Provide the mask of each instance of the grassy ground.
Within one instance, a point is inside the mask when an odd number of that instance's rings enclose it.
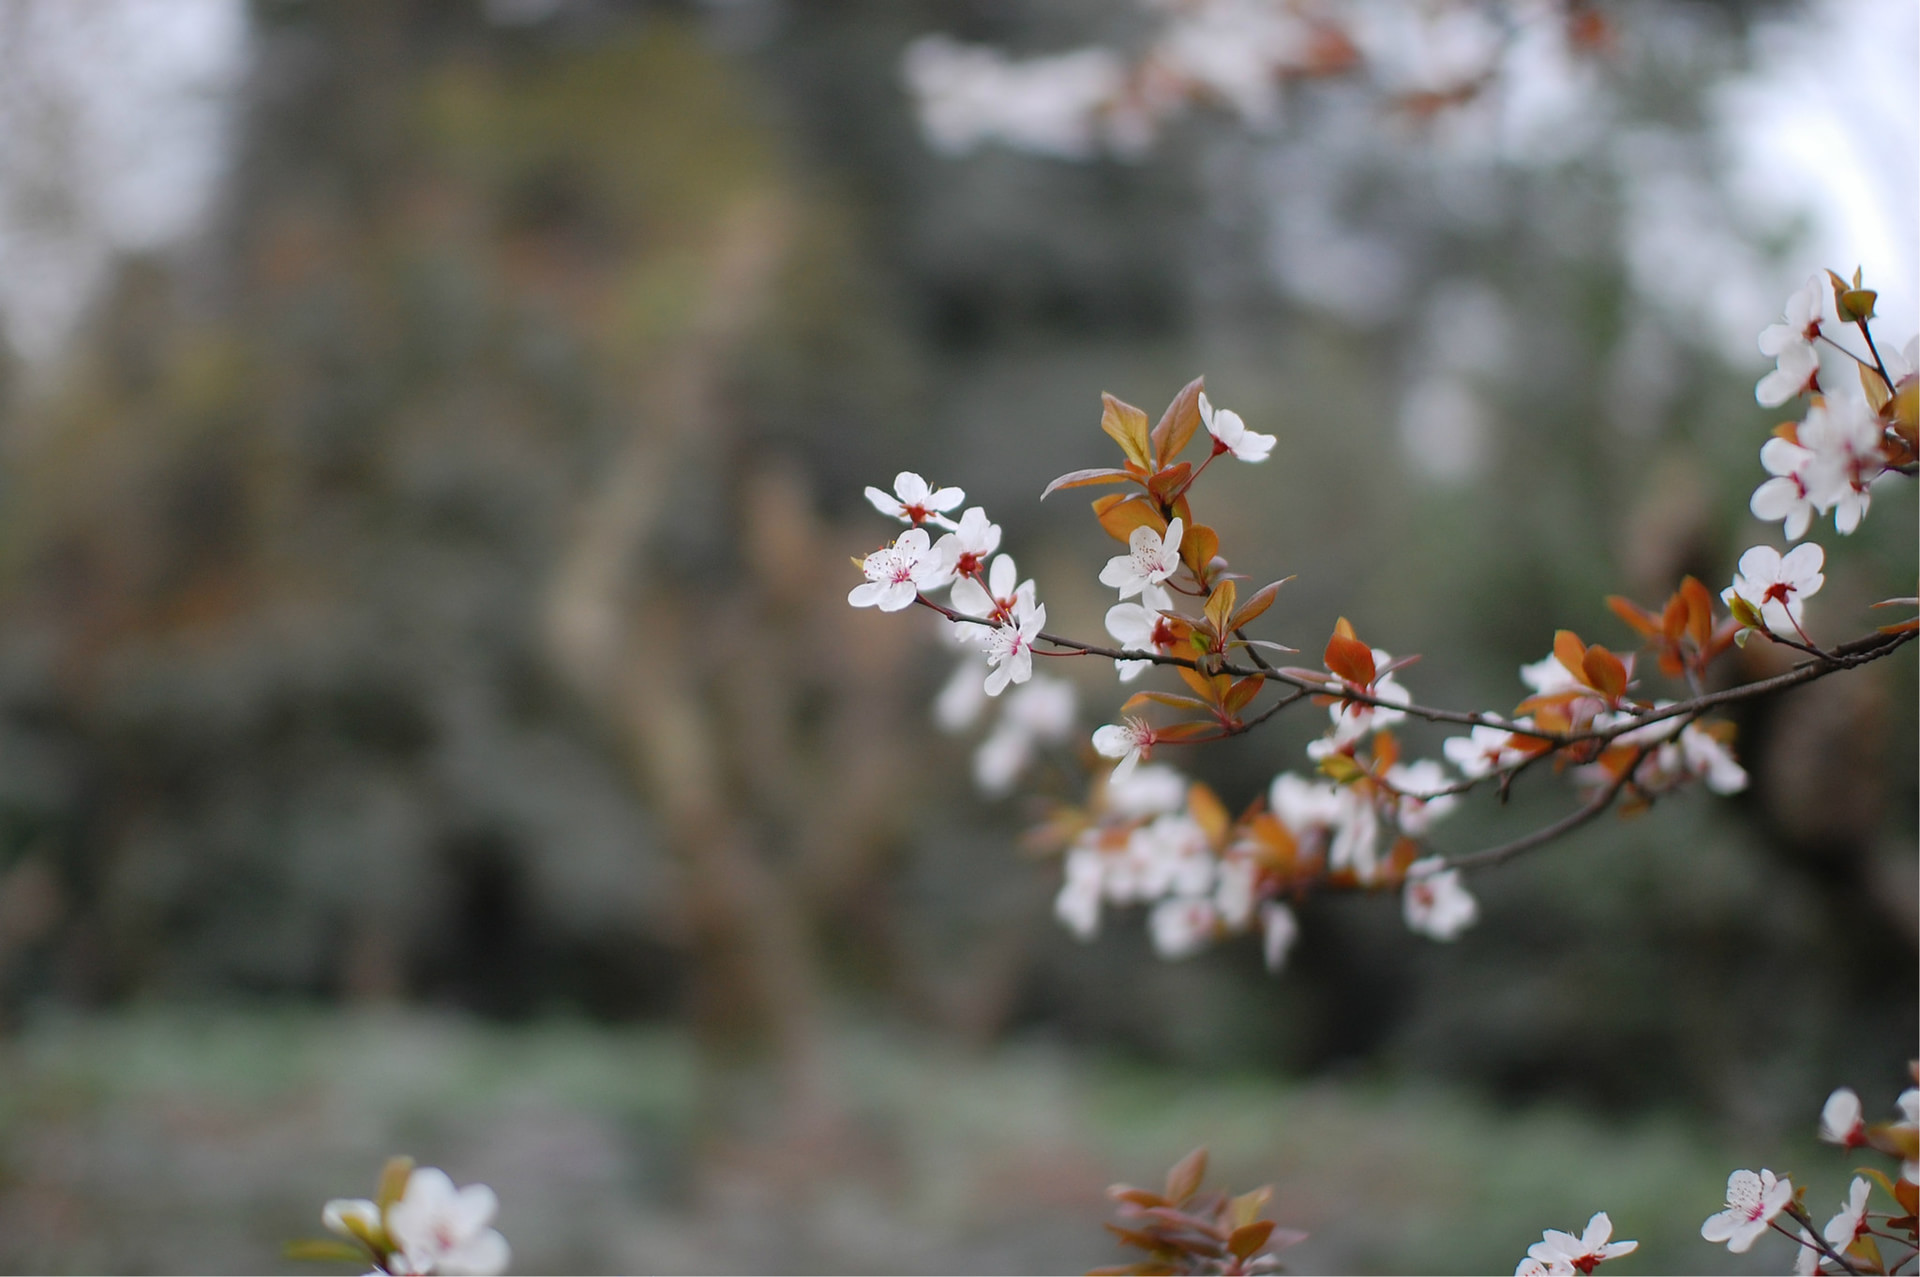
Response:
[[[280,1242],[315,1232],[324,1198],[368,1193],[383,1156],[402,1151],[497,1188],[518,1271],[1074,1271],[1120,1258],[1099,1230],[1110,1181],[1152,1182],[1193,1144],[1210,1145],[1219,1177],[1237,1188],[1275,1182],[1278,1218],[1313,1233],[1288,1259],[1294,1271],[1508,1272],[1544,1226],[1578,1229],[1600,1207],[1643,1246],[1608,1273],[1786,1270],[1791,1249],[1772,1238],[1742,1259],[1698,1240],[1699,1222],[1716,1208],[1729,1169],[1757,1163],[1763,1151],[1718,1147],[1680,1122],[1611,1123],[1567,1111],[1504,1112],[1458,1094],[1341,1083],[1204,1078],[1124,1067],[1029,1042],[982,1054],[866,1025],[835,1036],[836,1078],[851,1134],[797,1165],[756,1158],[750,1145],[701,1143],[696,1059],[684,1037],[670,1030],[608,1029],[567,1022],[508,1027],[403,1013],[197,1012],[172,1009],[36,1021],[0,1056],[0,1266],[10,1271],[289,1271]],[[1839,1204],[1845,1159],[1810,1143],[1784,1152],[1811,1178],[1817,1216]]]

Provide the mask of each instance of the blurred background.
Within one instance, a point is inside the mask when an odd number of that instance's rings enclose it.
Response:
[[[1838,1201],[1850,1161],[1811,1142],[1820,1101],[1844,1083],[1884,1115],[1916,1050],[1916,678],[1905,656],[1737,712],[1746,795],[1685,794],[1475,880],[1483,921],[1449,947],[1409,936],[1390,898],[1311,900],[1290,968],[1269,977],[1252,941],[1166,964],[1127,916],[1082,946],[1051,920],[1059,866],[1020,850],[1033,793],[1071,794],[1075,749],[1059,750],[1016,798],[983,799],[969,781],[974,736],[937,732],[929,708],[952,663],[926,617],[850,610],[848,561],[891,535],[860,491],[911,468],[987,507],[1064,633],[1099,636],[1107,542],[1076,493],[1035,500],[1049,477],[1105,460],[1100,391],[1158,410],[1191,376],[1280,442],[1273,462],[1208,474],[1209,512],[1238,568],[1290,584],[1265,632],[1314,653],[1340,614],[1376,644],[1425,657],[1403,677],[1427,703],[1506,709],[1558,626],[1629,647],[1606,593],[1657,605],[1687,571],[1720,588],[1745,546],[1780,538],[1746,513],[1771,412],[1754,406],[1755,336],[1812,271],[1864,265],[1896,347],[1915,329],[1920,19],[1909,0],[1621,2],[1577,48],[1556,5],[1503,5],[1511,52],[1483,93],[1429,110],[1358,73],[1289,83],[1262,120],[1201,102],[1126,154],[928,143],[902,76],[904,50],[935,33],[1021,57],[1140,45],[1166,9],[1091,0],[0,0],[0,1266],[10,1271],[261,1271],[397,1151],[495,1186],[522,1271],[1065,1271],[1115,1261],[1102,1192],[1207,1143],[1235,1188],[1271,1181],[1305,1271],[1508,1271],[1544,1227],[1577,1228],[1599,1208],[1643,1248],[1608,1271],[1773,1270],[1785,1244],[1736,1258],[1697,1239],[1731,1168],[1768,1164]],[[1813,633],[1832,642],[1869,629],[1864,603],[1914,588],[1915,494],[1904,480],[1882,486],[1859,535],[1834,537]],[[1317,733],[1305,716],[1183,763],[1242,806]],[[1490,844],[1565,810],[1565,786],[1532,776],[1505,809],[1477,800],[1435,836],[1445,851]],[[1088,731],[1121,699],[1109,669],[1073,669]],[[1749,678],[1775,669],[1758,644],[1732,662]],[[1446,60],[1419,23],[1401,53]]]

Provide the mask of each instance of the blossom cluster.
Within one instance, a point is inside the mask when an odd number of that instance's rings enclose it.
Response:
[[[1332,0],[1146,0],[1157,13],[1140,49],[1131,54],[1100,46],[1017,60],[991,47],[967,45],[940,34],[921,37],[907,48],[901,68],[928,142],[941,152],[962,153],[989,142],[1055,158],[1080,159],[1104,152],[1132,157],[1149,147],[1165,124],[1195,106],[1220,107],[1257,131],[1280,123],[1288,83],[1361,74],[1404,111],[1426,114],[1471,100],[1498,75],[1515,26],[1543,10],[1537,3],[1431,3],[1420,5],[1354,5]],[[1608,28],[1592,7],[1571,3],[1559,14],[1561,38],[1573,50],[1605,47]]]
[[[1897,1120],[1868,1125],[1857,1093],[1845,1087],[1833,1091],[1823,1107],[1818,1126],[1820,1139],[1845,1149],[1871,1148],[1898,1158],[1901,1164],[1897,1179],[1869,1167],[1854,1176],[1839,1209],[1816,1234],[1803,1203],[1805,1192],[1769,1169],[1733,1171],[1727,1182],[1725,1207],[1705,1220],[1700,1233],[1706,1241],[1725,1244],[1732,1253],[1745,1253],[1768,1231],[1778,1232],[1796,1241],[1795,1273],[1889,1273],[1910,1262],[1920,1244],[1920,1222],[1915,1221],[1920,1195],[1920,1089],[1909,1087],[1896,1099]],[[1893,1199],[1898,1211],[1870,1211],[1875,1185]],[[1906,1253],[1882,1254],[1880,1241],[1896,1242]],[[1780,1221],[1783,1217],[1797,1226],[1791,1230]]]
[[[287,1249],[294,1258],[373,1264],[373,1272],[391,1274],[487,1275],[505,1272],[512,1255],[506,1240],[492,1225],[499,1205],[495,1193],[483,1183],[457,1187],[442,1169],[416,1167],[410,1158],[398,1157],[385,1164],[375,1199],[332,1199],[322,1209],[322,1225],[342,1241],[322,1240],[292,1243]]]
[[[1297,650],[1247,632],[1273,608],[1285,579],[1245,592],[1216,531],[1195,514],[1196,482],[1217,459],[1259,465],[1274,455],[1279,440],[1212,402],[1199,378],[1182,390],[1154,426],[1140,409],[1104,394],[1099,428],[1120,450],[1119,464],[1061,474],[1043,492],[1130,485],[1091,502],[1096,522],[1123,547],[1097,573],[1113,599],[1104,616],[1109,645],[1051,635],[1036,586],[1001,548],[1002,529],[956,487],[935,487],[911,472],[866,493],[876,510],[907,525],[894,541],[855,561],[863,576],[848,602],[889,612],[920,604],[944,617],[943,632],[964,655],[934,706],[945,729],[966,730],[997,700],[1002,712],[974,755],[974,778],[989,795],[1004,795],[1039,756],[1074,739],[1075,685],[1035,672],[1039,656],[1092,655],[1110,660],[1122,686],[1156,670],[1178,677],[1180,688],[1135,690],[1078,751],[1090,785],[1083,803],[1058,805],[1041,833],[1064,860],[1055,916],[1078,937],[1092,938],[1108,908],[1144,907],[1153,945],[1166,958],[1188,957],[1222,938],[1258,931],[1269,968],[1280,968],[1300,931],[1294,905],[1317,888],[1397,892],[1408,928],[1439,941],[1455,940],[1480,914],[1462,872],[1513,855],[1506,847],[1462,858],[1434,852],[1432,830],[1477,786],[1505,790],[1539,762],[1567,774],[1588,804],[1543,834],[1539,842],[1617,803],[1629,812],[1692,785],[1727,796],[1750,783],[1732,748],[1732,724],[1703,720],[1717,699],[1703,694],[1716,660],[1757,634],[1812,656],[1790,678],[1802,680],[1887,654],[1917,634],[1912,619],[1830,653],[1807,634],[1806,603],[1825,583],[1822,547],[1750,547],[1720,598],[1690,575],[1657,610],[1615,595],[1606,601],[1646,650],[1617,652],[1562,628],[1547,655],[1518,670],[1527,693],[1510,712],[1453,713],[1418,705],[1402,674],[1411,661],[1364,641],[1342,617],[1315,667],[1274,666],[1265,655]],[[1212,790],[1151,759],[1162,751],[1242,735],[1302,699],[1326,709],[1326,727],[1306,747],[1307,771],[1277,774],[1261,797],[1235,816]],[[1907,362],[1861,364],[1862,406],[1876,437],[1872,476],[1912,471],[1915,384]],[[1866,499],[1829,492],[1834,451],[1821,441],[1840,400],[1824,396],[1802,426],[1812,445],[1772,439],[1766,457],[1790,445],[1816,459],[1802,466],[1812,510],[1831,497],[1838,522],[1853,527]],[[1824,339],[1813,294],[1802,291],[1762,342],[1789,374],[1802,367],[1801,345]],[[1872,292],[1834,277],[1834,308],[1872,350]],[[1397,732],[1417,718],[1465,729],[1440,741],[1439,758],[1409,757]],[[1659,675],[1683,683],[1694,700],[1659,698],[1643,691],[1642,655]],[[1197,438],[1207,442],[1198,464],[1182,455]],[[1866,474],[1854,448],[1845,473]]]

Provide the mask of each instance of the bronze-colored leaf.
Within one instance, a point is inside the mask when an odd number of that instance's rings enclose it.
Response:
[[[1583,664],[1586,650],[1586,644],[1571,630],[1560,630],[1555,633],[1554,646],[1554,654],[1566,670],[1576,678],[1585,680]]]
[[[1371,649],[1365,643],[1336,631],[1325,648],[1324,657],[1327,668],[1348,683],[1358,686],[1366,686],[1375,682],[1376,668]]]
[[[1128,543],[1133,529],[1143,526],[1150,527],[1163,537],[1168,527],[1167,522],[1143,493],[1111,494],[1095,499],[1092,505],[1096,518],[1107,533],[1122,543]]]
[[[1222,580],[1212,591],[1204,606],[1204,613],[1217,635],[1224,635],[1230,631],[1227,622],[1235,608],[1237,590],[1234,580]]]
[[[1151,453],[1150,433],[1146,415],[1143,411],[1107,393],[1102,393],[1103,410],[1100,428],[1120,445],[1126,457],[1147,472],[1154,469]]]
[[[1186,447],[1201,423],[1198,401],[1204,386],[1204,376],[1194,379],[1175,396],[1151,434],[1151,439],[1157,464],[1164,467]]]
[[[1215,530],[1206,525],[1189,523],[1185,529],[1180,547],[1180,556],[1197,580],[1205,581],[1209,564],[1218,552],[1219,538]]]
[[[1109,467],[1077,470],[1057,477],[1048,484],[1041,495],[1042,501],[1055,490],[1122,482],[1133,480],[1135,476],[1126,469]]]
[[[1254,593],[1229,619],[1227,627],[1229,631],[1237,631],[1257,618],[1270,608],[1277,595],[1277,591],[1285,580],[1270,583]]]
[[[1235,1229],[1228,1239],[1228,1249],[1238,1258],[1244,1261],[1256,1253],[1263,1247],[1275,1226],[1273,1221],[1260,1220]]]
[[[1259,693],[1264,684],[1265,676],[1256,674],[1239,680],[1233,683],[1223,701],[1223,707],[1228,714],[1236,714],[1253,700]]]

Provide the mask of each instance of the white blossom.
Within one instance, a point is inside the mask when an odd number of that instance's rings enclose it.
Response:
[[[963,513],[954,530],[941,539],[952,542],[951,552],[954,557],[954,571],[957,578],[966,579],[977,575],[1000,544],[1002,533],[1000,526],[989,521],[983,509],[969,506]]]
[[[1799,633],[1804,599],[1818,592],[1825,580],[1821,570],[1825,552],[1817,543],[1804,543],[1783,555],[1768,546],[1753,546],[1742,555],[1733,585],[1722,592],[1723,599],[1730,607],[1735,596],[1742,599],[1757,612],[1768,629],[1777,635],[1790,636]]]
[[[1037,675],[1006,698],[1000,721],[975,752],[973,762],[975,781],[985,793],[995,797],[1005,794],[1031,762],[1037,745],[1062,742],[1071,734],[1077,700],[1073,684],[1065,680]]]
[[[1123,781],[1128,777],[1150,749],[1154,741],[1153,728],[1143,720],[1129,716],[1122,724],[1101,726],[1092,735],[1092,745],[1101,756],[1120,760],[1110,776],[1110,784]]]
[[[1762,447],[1760,457],[1762,465],[1772,477],[1761,484],[1751,496],[1750,511],[1755,517],[1767,522],[1783,521],[1783,533],[1789,541],[1804,537],[1819,506],[1813,495],[1811,473],[1816,457],[1808,448],[1776,436],[1769,439]]]
[[[967,730],[978,721],[988,702],[983,685],[984,661],[977,652],[969,652],[956,664],[952,673],[935,698],[933,706],[933,716],[936,726],[945,733],[954,734]]]
[[[1819,360],[1813,341],[1819,336],[1823,320],[1823,300],[1829,293],[1824,280],[1817,274],[1790,296],[1785,307],[1784,322],[1770,325],[1759,334],[1758,343],[1761,353],[1777,360],[1777,367],[1756,383],[1756,400],[1764,407],[1776,407],[1813,388],[1817,379]]]
[[[1121,602],[1110,608],[1105,617],[1106,630],[1125,650],[1166,653],[1172,637],[1168,621],[1161,613],[1173,609],[1171,594],[1162,586],[1150,583],[1141,590],[1140,602]],[[1115,660],[1116,671],[1122,682],[1131,682],[1151,667],[1152,661]]]
[[[920,475],[901,471],[896,477],[892,495],[872,485],[865,489],[866,498],[881,513],[918,527],[929,522],[949,529],[955,526],[943,515],[963,504],[965,497],[963,490],[956,487],[945,487],[934,491]]]
[[[1551,696],[1567,691],[1582,690],[1584,686],[1553,653],[1541,660],[1520,667],[1520,678],[1538,696]]]
[[[867,580],[849,593],[847,602],[856,607],[876,606],[883,612],[898,611],[912,605],[920,592],[941,588],[950,582],[952,574],[951,558],[930,544],[930,538],[924,529],[917,527],[905,531],[892,545],[868,554],[861,565]]]
[[[1124,778],[1117,771],[1109,776],[1105,797],[1107,805],[1119,816],[1134,818],[1178,810],[1186,800],[1188,785],[1186,778],[1172,768],[1163,764],[1148,764],[1139,766]]]
[[[1238,460],[1257,463],[1267,459],[1277,441],[1276,436],[1250,431],[1238,413],[1231,410],[1213,408],[1203,391],[1199,396],[1199,407],[1205,428],[1216,443],[1217,448],[1229,452]]]
[[[1283,903],[1269,902],[1260,907],[1263,958],[1269,971],[1277,972],[1283,967],[1290,951],[1298,937],[1299,931],[1298,923],[1291,909]]]
[[[965,45],[937,34],[917,39],[907,49],[903,64],[904,77],[916,101],[922,130],[933,147],[949,153],[963,153],[994,140],[1023,150],[1065,158],[1080,158],[1093,152],[1101,140],[1101,123],[1125,88],[1125,70],[1117,56],[1103,49],[1089,49],[1014,63],[992,48]]]
[[[1397,794],[1395,801],[1395,820],[1402,832],[1415,837],[1423,836],[1435,821],[1450,812],[1458,803],[1458,795],[1438,792],[1450,788],[1453,782],[1437,761],[1424,759],[1406,763],[1397,763],[1386,770],[1383,779]]]
[[[457,1188],[444,1172],[435,1168],[414,1169],[402,1197],[388,1208],[386,1215],[387,1232],[412,1273],[493,1274],[503,1272],[510,1261],[510,1249],[501,1234],[490,1226],[497,1210],[497,1197],[484,1183]]]
[[[1817,400],[1796,432],[1800,445],[1811,454],[1804,473],[1811,500],[1820,512],[1833,511],[1836,531],[1851,535],[1870,508],[1870,485],[1885,472],[1881,424],[1863,400],[1852,396],[1824,396]]]
[[[1171,960],[1188,957],[1205,948],[1212,938],[1217,918],[1213,906],[1208,900],[1199,898],[1170,898],[1160,902],[1149,916],[1149,930],[1153,945],[1161,957]]]
[[[1853,1147],[1864,1143],[1864,1125],[1862,1104],[1858,1096],[1851,1088],[1841,1087],[1832,1092],[1823,1105],[1819,1126],[1819,1137],[1822,1141],[1847,1147]]]
[[[1100,574],[1101,583],[1118,589],[1121,601],[1140,594],[1149,586],[1161,584],[1180,567],[1179,549],[1184,529],[1182,520],[1176,516],[1170,523],[1164,538],[1151,527],[1143,526],[1134,529],[1129,538],[1129,553],[1111,558]]]
[[[984,642],[990,670],[985,681],[985,691],[990,696],[998,696],[1010,684],[1025,683],[1032,675],[1032,643],[1046,623],[1045,604],[1031,604],[1023,597],[1008,621],[988,631]]]
[[[1054,914],[1074,935],[1083,940],[1090,940],[1098,931],[1102,890],[1105,873],[1100,852],[1090,847],[1076,847],[1066,856],[1064,882],[1054,901]]]
[[[1031,609],[1035,599],[1035,586],[1031,578],[1017,583],[1018,571],[1012,556],[1000,553],[994,557],[986,574],[987,583],[984,587],[976,577],[961,577],[955,580],[949,597],[952,608],[966,615],[998,622],[1012,617],[1022,604]],[[956,632],[964,641],[983,642],[986,632],[982,627],[956,622]]]
[[[1840,1211],[1830,1219],[1823,1230],[1823,1238],[1835,1251],[1844,1252],[1855,1240],[1865,1225],[1865,1218],[1871,1187],[1868,1180],[1856,1176],[1851,1182],[1849,1198]]]
[[[1403,910],[1406,923],[1411,930],[1441,941],[1451,941],[1478,919],[1477,900],[1463,887],[1459,870],[1445,868],[1441,857],[1430,857],[1416,862],[1409,867],[1403,892]]]
[[[1169,894],[1193,897],[1203,896],[1213,889],[1217,865],[1204,830],[1188,815],[1169,812],[1134,830],[1129,841],[1129,851],[1141,868],[1141,894],[1149,899]]]
[[[1715,1243],[1726,1243],[1730,1252],[1737,1254],[1746,1252],[1757,1238],[1765,1232],[1773,1218],[1792,1202],[1794,1194],[1790,1179],[1777,1179],[1771,1171],[1764,1169],[1758,1173],[1742,1169],[1731,1173],[1726,1188],[1726,1208],[1707,1219],[1700,1230],[1703,1239]]]
[[[1632,1252],[1638,1248],[1638,1241],[1611,1242],[1612,1224],[1606,1212],[1600,1212],[1592,1216],[1582,1236],[1577,1237],[1557,1230],[1544,1230],[1542,1241],[1529,1247],[1528,1256],[1546,1265],[1549,1271],[1557,1271],[1589,1273],[1601,1262]]]
[[[1522,738],[1507,730],[1485,725],[1475,725],[1468,736],[1449,737],[1443,742],[1442,749],[1446,757],[1469,779],[1478,779],[1522,761],[1528,756],[1528,751],[1520,746]],[[1515,720],[1517,726],[1532,726],[1530,717]]]

